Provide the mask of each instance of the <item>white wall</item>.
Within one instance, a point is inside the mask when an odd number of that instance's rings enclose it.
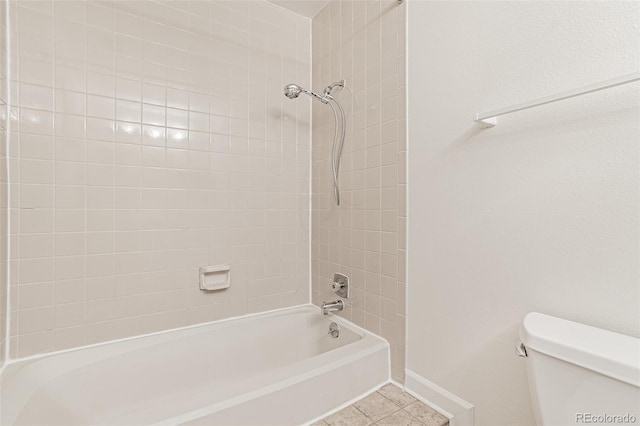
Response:
[[[474,114],[640,70],[639,2],[430,2],[409,1],[409,231],[408,369],[475,405],[476,425],[533,425],[523,361],[512,351],[521,319],[528,311],[537,311],[632,335],[640,335],[638,172],[640,129],[638,117],[639,87],[637,83],[500,118],[496,128],[483,131],[471,121]]]

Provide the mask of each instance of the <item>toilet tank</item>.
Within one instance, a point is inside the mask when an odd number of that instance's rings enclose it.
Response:
[[[640,424],[640,339],[570,321],[538,313],[530,313],[525,316],[519,337],[526,348],[527,375],[534,414],[538,426],[559,426],[593,424]]]

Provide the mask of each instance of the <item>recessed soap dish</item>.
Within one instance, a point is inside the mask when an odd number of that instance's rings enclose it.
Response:
[[[214,265],[212,266],[208,266],[200,267],[200,290],[205,291],[211,291],[222,290],[230,287],[230,273],[231,265]]]

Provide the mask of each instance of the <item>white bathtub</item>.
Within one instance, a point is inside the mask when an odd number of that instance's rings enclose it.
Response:
[[[253,316],[212,323],[50,355],[45,357],[12,363],[5,370],[0,381],[0,425],[175,425],[179,424],[238,425],[298,425],[310,421],[389,380],[389,348],[385,341],[332,315],[323,317],[316,306],[307,305]],[[327,334],[332,320],[341,326],[341,335],[335,339]]]

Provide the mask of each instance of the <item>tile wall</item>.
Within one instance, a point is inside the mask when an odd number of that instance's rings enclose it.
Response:
[[[262,1],[13,1],[16,80],[12,81],[17,119],[12,124],[11,155],[11,358],[31,355],[307,302],[309,295],[309,229],[310,99],[287,100],[281,90],[289,81],[310,86],[310,20]],[[225,292],[206,294],[198,289],[198,266],[229,263],[232,267],[232,287]]]
[[[335,80],[346,79],[347,88],[337,95],[347,109],[347,135],[340,172],[342,203],[338,208],[333,199],[333,182],[330,163],[333,132],[333,116],[329,107],[317,102],[313,105],[312,196],[312,297],[315,304],[335,299],[330,286],[334,272],[344,272],[351,278],[352,294],[343,315],[357,324],[383,336],[391,343],[392,377],[400,382],[404,380],[406,264],[406,225],[405,42],[405,3],[399,5],[396,0],[333,0],[312,21],[313,88],[318,91]]]
[[[4,364],[6,351],[7,335],[7,296],[8,286],[7,265],[8,221],[7,150],[8,84],[8,39],[7,35],[8,27],[7,4],[6,0],[0,0],[0,369]]]

